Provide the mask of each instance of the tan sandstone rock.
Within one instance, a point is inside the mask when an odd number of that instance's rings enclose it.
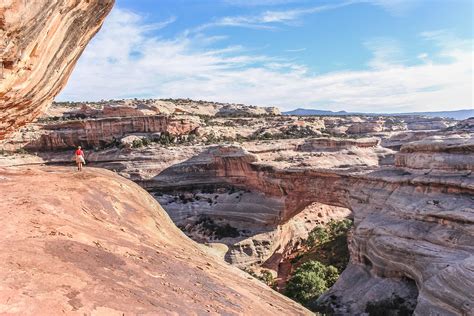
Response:
[[[412,142],[402,146],[400,152],[396,154],[395,163],[397,166],[411,169],[451,171],[474,171],[474,139],[472,135],[458,136],[442,137],[438,136],[426,138],[420,141]]]
[[[181,186],[186,182],[226,183],[252,192],[255,196],[263,193],[258,202],[263,206],[271,206],[265,212],[262,206],[259,214],[251,212],[255,219],[266,220],[274,224],[284,224],[313,202],[348,208],[353,212],[355,228],[350,246],[351,263],[335,286],[318,301],[332,306],[336,311],[347,314],[364,312],[366,303],[390,297],[393,292],[417,298],[416,315],[468,315],[473,313],[474,276],[472,266],[474,250],[474,178],[470,173],[462,175],[442,174],[418,175],[393,167],[355,172],[329,170],[283,169],[261,163],[256,156],[236,147],[214,148],[211,156],[202,156],[189,161],[181,167],[175,167],[163,173],[164,179],[171,176],[176,181],[168,186]],[[436,145],[427,142],[413,146],[420,148],[437,148],[438,152],[463,151],[472,158],[472,147],[447,140]],[[229,219],[236,215],[229,212]]]
[[[345,149],[356,148],[374,148],[378,146],[381,140],[377,138],[349,139],[333,138],[311,138],[306,140],[304,144],[298,146],[298,150],[303,151],[337,151]]]
[[[42,113],[52,100],[64,86],[76,62],[88,42],[99,29],[113,5],[114,0],[93,0],[59,1],[48,0],[40,1],[5,0],[0,3],[0,140],[17,128],[32,120]]]
[[[0,314],[25,315],[89,314],[94,315],[193,315],[205,313],[235,315],[306,315],[311,313],[298,304],[272,290],[259,281],[209,254],[179,231],[156,201],[136,184],[105,170],[89,168],[82,172],[75,172],[73,168],[48,168],[0,168],[0,211],[2,219],[0,249]]]

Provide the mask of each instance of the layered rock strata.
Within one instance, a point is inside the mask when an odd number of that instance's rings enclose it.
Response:
[[[175,119],[168,116],[142,116],[120,117],[69,121],[44,125],[39,131],[34,134],[24,147],[29,150],[40,151],[47,151],[69,149],[79,145],[87,148],[96,147],[103,147],[115,142],[119,142],[121,138],[128,134],[155,134],[155,137],[159,137],[161,133],[166,133],[175,136],[187,135],[195,131],[200,126],[193,121],[182,119]]]
[[[374,299],[374,292],[364,290],[371,283],[378,292],[389,296],[393,293],[404,292],[399,294],[415,293],[412,286],[415,282],[418,293],[416,315],[433,314],[452,315],[472,313],[474,278],[472,263],[474,251],[474,178],[467,174],[457,174],[417,175],[400,169],[390,168],[355,173],[329,170],[280,169],[259,163],[258,158],[236,147],[214,148],[212,154],[165,170],[155,181],[173,178],[175,183],[167,183],[168,187],[179,186],[205,179],[208,184],[225,183],[257,193],[263,193],[261,205],[271,205],[272,212],[265,214],[272,224],[285,223],[311,203],[316,202],[347,208],[353,211],[355,222],[355,229],[351,245],[351,264],[341,279],[320,301],[343,313],[357,313],[363,311],[367,302]],[[355,279],[350,274],[355,271],[362,271],[366,278]],[[464,155],[465,160],[473,160],[470,148]],[[439,295],[439,288],[443,288],[443,294]],[[234,214],[228,214],[231,221]],[[366,292],[365,297],[357,295]]]
[[[64,86],[77,60],[89,41],[99,29],[113,5],[114,0],[97,0],[55,1],[51,0],[35,1],[10,0],[0,2],[0,140],[17,128],[32,120],[42,113],[52,100]]]
[[[297,150],[304,151],[337,151],[345,149],[358,148],[374,148],[378,146],[381,140],[377,138],[351,139],[333,138],[310,138],[305,141],[304,144],[300,145]]]
[[[346,132],[349,134],[364,134],[375,133],[380,132],[384,130],[384,122],[382,121],[371,121],[367,122],[355,123],[349,126]]]
[[[432,118],[434,117],[419,117],[415,116],[413,117],[404,117],[404,120],[407,124],[407,128],[410,130],[435,130],[444,129],[448,127],[453,125],[452,120],[438,117]]]
[[[474,151],[474,139],[470,134],[465,137],[457,136],[452,136],[448,139],[440,137],[431,137],[423,140],[410,143],[402,146],[400,152],[396,154],[395,163],[397,166],[411,169],[431,170],[440,171],[438,170],[449,171],[467,171],[472,172],[474,169],[474,159],[470,156]]]
[[[13,315],[90,314],[94,315],[129,314],[155,315],[160,314],[269,314],[309,314],[307,310],[205,252],[176,229],[166,214],[150,195],[134,184],[107,171],[90,169],[74,174],[70,168],[1,168],[0,173],[0,211],[5,222],[1,228],[0,256],[2,264],[0,268],[0,313]],[[113,4],[113,0],[43,1],[11,0],[0,3],[0,64],[1,68],[0,97],[0,139],[40,114],[64,85],[77,59],[87,43],[99,28]],[[95,141],[114,133],[102,128],[103,134],[96,138],[77,132],[77,138]],[[177,127],[168,121],[165,130],[171,133]],[[74,122],[79,129],[88,123]],[[158,129],[163,129],[163,120],[158,120]],[[65,142],[66,137],[57,137],[60,143]]]
[[[336,207],[318,203],[313,203],[287,222],[271,228],[266,231],[254,231],[250,236],[242,238],[238,240],[220,240],[228,245],[228,250],[225,256],[226,261],[240,267],[245,267],[257,265],[279,272],[280,268],[280,263],[296,251],[302,248],[302,241],[308,238],[308,234],[317,226],[326,224],[331,220],[338,220],[350,217],[352,216],[351,211],[345,208]]]

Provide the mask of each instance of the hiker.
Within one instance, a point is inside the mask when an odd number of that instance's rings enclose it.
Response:
[[[82,171],[82,166],[85,165],[84,152],[82,151],[81,146],[78,146],[76,151],[75,152],[75,160],[79,171]]]

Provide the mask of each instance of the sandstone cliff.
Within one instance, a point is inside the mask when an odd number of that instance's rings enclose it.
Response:
[[[0,249],[0,276],[2,283],[0,290],[0,313],[24,315],[87,314],[97,315],[134,314],[148,315],[167,314],[193,315],[202,313],[237,315],[299,315],[310,314],[305,309],[237,269],[230,266],[206,252],[203,247],[191,241],[179,231],[156,201],[136,184],[103,169],[88,169],[81,173],[75,172],[70,168],[18,168],[0,169],[0,211],[2,219]]]
[[[189,120],[172,118],[167,116],[153,115],[155,116],[138,116],[107,118],[68,121],[40,126],[40,131],[33,135],[33,139],[29,140],[25,146],[26,149],[45,151],[50,150],[54,150],[71,149],[78,145],[88,148],[93,147],[103,147],[119,141],[123,137],[128,134],[153,134],[158,135],[162,133],[167,133],[174,136],[188,135],[200,126],[196,123]]]
[[[468,172],[474,171],[474,163],[473,159],[467,159],[466,155],[474,153],[474,139],[470,134],[463,137],[459,136],[451,136],[450,138],[434,137],[426,138],[423,140],[410,143],[402,146],[400,152],[396,154],[395,162],[397,166],[411,169],[452,171],[460,171],[464,170]]]
[[[214,148],[211,155],[201,156],[165,171],[155,181],[174,178],[174,182],[167,187],[202,184],[212,185],[226,183],[249,191],[258,198],[260,213],[251,211],[253,219],[276,225],[285,223],[313,202],[348,208],[353,212],[355,228],[351,244],[351,263],[338,282],[320,301],[338,312],[350,314],[362,312],[367,302],[387,298],[394,294],[417,299],[416,314],[467,315],[474,311],[471,304],[473,300],[474,277],[472,265],[474,250],[473,213],[474,179],[468,172],[443,173],[443,170],[455,170],[460,167],[472,164],[473,156],[471,147],[446,139],[433,148],[451,150],[464,156],[456,160],[444,159],[444,165],[432,165],[440,170],[429,175],[422,175],[391,167],[356,172],[352,171],[293,169],[282,169],[261,163],[257,157],[237,147]],[[247,217],[236,208],[227,214],[229,220]],[[421,151],[427,144],[409,147]],[[460,166],[459,159],[466,163]]]
[[[99,29],[113,4],[114,0],[97,0],[55,1],[51,0],[37,1],[8,0],[0,2],[0,140],[15,129],[38,116],[59,92],[65,84],[77,60],[88,42]]]
[[[298,146],[298,150],[305,151],[339,151],[343,149],[358,148],[374,148],[378,146],[380,142],[380,140],[376,138],[354,139],[323,138],[311,138],[306,140],[304,144]]]

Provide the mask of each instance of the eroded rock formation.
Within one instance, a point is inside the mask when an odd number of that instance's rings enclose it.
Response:
[[[225,315],[304,315],[310,313],[298,304],[272,290],[243,272],[226,264],[186,237],[179,231],[156,201],[145,191],[134,183],[103,169],[90,168],[81,173],[71,173],[71,168],[0,168],[0,211],[2,219],[0,249],[0,278],[2,282],[0,290],[0,314],[38,315],[75,314],[108,315],[123,314],[162,315],[169,314],[192,315],[207,313]]]
[[[164,189],[168,191],[207,187],[230,190],[207,200],[222,207],[196,208],[183,196],[189,208],[167,209],[175,221],[197,212],[213,214],[237,223],[282,228],[280,236],[272,230],[255,243],[229,249],[237,262],[250,248],[260,261],[273,254],[281,255],[275,247],[292,244],[287,240],[294,237],[291,221],[309,205],[316,202],[352,210],[356,227],[350,243],[351,262],[339,281],[318,301],[339,313],[352,314],[362,312],[367,302],[397,294],[417,300],[416,314],[473,315],[474,262],[472,144],[443,140],[425,141],[404,147],[398,155],[397,166],[379,168],[379,158],[388,152],[356,153],[353,149],[366,150],[353,144],[347,149],[343,143],[335,144],[346,153],[340,155],[321,154],[321,144],[311,142],[309,152],[297,157],[279,156],[280,164],[267,163],[278,159],[261,149],[259,156],[233,146],[215,147],[201,154],[193,147],[169,160],[180,163],[170,168],[152,149],[146,157],[133,157],[128,149],[94,154],[99,162],[133,179],[149,190]],[[104,314],[119,313],[190,313],[213,312],[217,314],[306,314],[306,310],[214,258],[179,232],[152,198],[137,186],[108,172],[91,169],[79,175],[63,168],[0,169],[1,211],[5,224],[1,226],[1,267],[0,312],[30,314],[71,312]],[[0,8],[0,43],[2,79],[0,83],[0,138],[38,115],[63,86],[83,48],[99,27],[112,5],[112,0],[32,1],[3,1]],[[376,133],[405,129],[420,130],[449,128],[452,123],[440,120],[414,118],[392,119],[390,124],[368,118],[349,117],[301,122],[298,118],[276,118],[266,121],[258,119],[220,122],[206,131],[206,142],[210,142],[213,129],[255,139],[315,136],[323,133]],[[192,127],[157,119],[156,115],[142,117],[135,107],[125,109],[109,108],[103,118],[84,122],[76,121],[58,123],[40,147],[59,149],[77,145],[78,140],[93,146],[128,132],[131,126],[133,132],[175,131],[187,133]],[[229,116],[277,115],[276,110],[187,100],[159,101],[163,113],[181,115],[190,113]],[[458,127],[465,132],[472,124],[468,121]],[[274,238],[276,243],[266,247],[266,238]],[[157,105],[154,101],[146,101],[145,106]],[[84,130],[94,131],[95,135],[78,132]],[[265,125],[255,130],[253,123]]]
[[[362,122],[353,124],[348,127],[347,132],[349,134],[360,134],[375,133],[380,132],[384,130],[384,122],[380,120],[381,121]]]
[[[164,180],[172,175],[175,182],[167,185],[179,187],[205,178],[207,184],[226,183],[258,194],[263,193],[259,203],[269,207],[264,217],[273,224],[285,223],[313,201],[351,209],[354,215],[355,229],[351,243],[351,263],[335,286],[319,300],[337,311],[349,314],[363,312],[366,303],[375,299],[390,297],[393,293],[402,295],[418,295],[416,311],[418,315],[434,314],[455,315],[472,313],[474,278],[472,263],[474,251],[474,200],[474,180],[470,173],[443,173],[443,170],[459,170],[459,159],[444,161],[445,165],[432,165],[440,169],[429,176],[391,167],[355,172],[351,171],[283,169],[259,163],[259,158],[237,147],[212,148],[212,155],[190,160],[186,164],[173,167],[158,176]],[[453,150],[463,155],[464,166],[473,164],[472,147],[461,146],[464,150]],[[460,144],[454,144],[450,138],[438,141],[437,148],[441,151],[448,148],[458,148]],[[409,147],[413,150],[422,150],[420,146]],[[228,214],[230,221],[235,214]]]
[[[411,169],[452,171],[463,171],[472,172],[474,169],[474,159],[467,159],[466,155],[474,154],[474,140],[469,134],[464,137],[458,136],[452,136],[448,139],[440,137],[430,137],[420,141],[412,142],[402,146],[400,152],[396,154],[395,162],[397,166]]]
[[[60,150],[73,148],[78,145],[88,148],[93,147],[103,147],[119,141],[123,137],[128,134],[155,134],[158,138],[162,132],[170,135],[177,136],[187,135],[196,130],[200,126],[192,121],[184,119],[176,119],[166,116],[154,115],[156,116],[138,116],[107,118],[80,120],[68,121],[46,125],[38,132],[33,135],[33,139],[30,140],[25,147],[27,149],[44,151],[51,150]]]
[[[304,144],[298,146],[298,150],[305,151],[339,151],[344,149],[359,148],[374,148],[378,146],[381,140],[377,138],[352,139],[325,138],[311,138],[306,140]]]
[[[99,29],[115,0],[39,1],[8,0],[0,2],[0,140],[23,124],[31,121],[44,111],[46,107],[64,86],[77,60],[88,42]]]

